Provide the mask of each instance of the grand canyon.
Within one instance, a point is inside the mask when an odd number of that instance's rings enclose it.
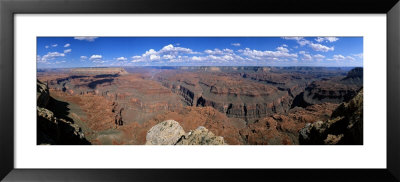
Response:
[[[363,145],[363,67],[323,67],[301,66],[122,66],[117,67],[42,68],[37,68],[37,145],[44,145],[204,145],[323,145],[328,144],[351,145]]]

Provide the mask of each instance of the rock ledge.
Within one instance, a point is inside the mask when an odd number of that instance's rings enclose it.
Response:
[[[147,132],[146,141],[146,145],[226,145],[224,138],[220,136],[216,136],[210,131],[204,127],[200,125],[196,130],[192,130],[187,133],[182,128],[177,121],[171,120],[166,120],[154,126]]]

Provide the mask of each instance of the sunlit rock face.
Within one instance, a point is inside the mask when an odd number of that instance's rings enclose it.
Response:
[[[146,145],[222,145],[226,144],[222,136],[216,136],[211,132],[207,129],[205,127],[201,126],[194,130],[190,130],[187,134],[179,124],[179,123],[173,120],[168,120],[160,123],[154,126],[147,132],[146,141]]]

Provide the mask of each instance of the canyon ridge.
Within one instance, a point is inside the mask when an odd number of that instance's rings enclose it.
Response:
[[[38,69],[37,76],[37,144],[42,145],[164,145],[283,145],[342,144],[359,145],[363,144],[363,67],[292,67],[212,66],[144,67],[110,67]]]

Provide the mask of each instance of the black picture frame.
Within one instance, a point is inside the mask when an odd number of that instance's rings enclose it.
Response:
[[[0,127],[0,179],[7,181],[189,181],[225,181],[229,180],[242,181],[260,180],[265,181],[400,181],[400,125],[399,121],[400,115],[399,109],[400,47],[400,3],[396,0],[379,1],[375,0],[305,0],[301,1],[289,0],[221,0],[217,1],[209,0],[171,0],[167,1],[159,0],[45,0],[0,0]],[[387,98],[381,98],[387,100],[387,169],[381,169],[56,169],[14,169],[14,50],[14,15],[27,13],[66,13],[70,14],[105,13],[211,13],[314,13],[316,17],[320,13],[379,13],[387,15]]]

